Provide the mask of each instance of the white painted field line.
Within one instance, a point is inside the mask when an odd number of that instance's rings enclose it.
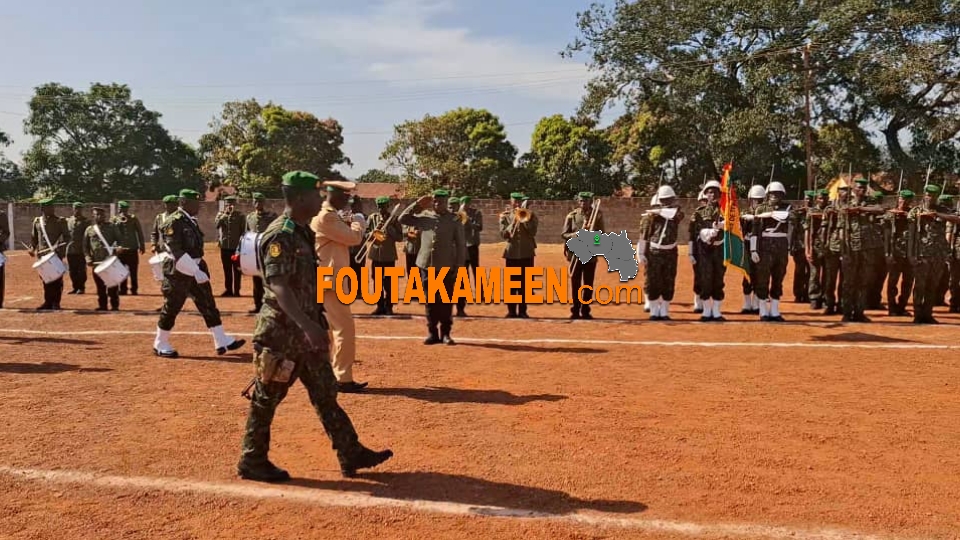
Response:
[[[172,493],[186,493],[254,499],[281,499],[320,506],[362,508],[390,507],[419,512],[451,515],[533,519],[603,527],[614,527],[655,532],[666,532],[695,537],[716,537],[720,536],[742,538],[806,540],[901,540],[897,537],[872,535],[858,532],[824,528],[808,529],[752,524],[711,524],[617,516],[609,513],[573,514],[559,515],[526,510],[451,502],[410,499],[395,499],[360,493],[305,488],[293,486],[273,487],[250,483],[222,483],[170,478],[104,475],[80,471],[28,469],[0,466],[0,474],[18,479],[51,484],[68,484],[117,489],[144,489]]]
[[[746,347],[753,347],[835,349],[847,349],[851,348],[864,349],[924,350],[949,350],[960,349],[960,345],[909,343],[821,343],[795,342],[764,342],[758,341],[728,342],[678,341],[648,341],[546,338],[521,339],[481,338],[455,337],[456,341],[467,343],[537,344],[592,345],[613,345],[647,347],[733,348]],[[0,334],[5,333],[62,336],[133,335],[155,335],[155,331],[137,330],[54,331],[10,328],[0,328]],[[356,335],[358,339],[381,341],[422,341],[424,336]],[[195,331],[173,331],[171,336],[175,339],[177,335],[210,335],[209,332]],[[232,336],[250,338],[253,334],[228,332]]]

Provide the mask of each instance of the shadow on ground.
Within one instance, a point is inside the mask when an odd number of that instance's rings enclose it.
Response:
[[[417,472],[361,473],[357,476],[372,483],[349,481],[329,481],[306,479],[293,479],[289,484],[308,488],[354,492],[366,492],[375,497],[405,500],[423,500],[471,505],[500,507],[506,509],[560,515],[582,510],[626,514],[643,512],[648,507],[640,502],[620,500],[587,500],[579,499],[561,491],[492,481],[461,475],[415,471]],[[476,509],[475,513],[485,515],[508,515],[507,513],[491,511],[487,509]]]
[[[536,346],[515,344],[485,343],[458,342],[458,345],[469,347],[491,349],[512,352],[556,353],[569,354],[601,354],[609,352],[605,349],[586,347],[574,347]]]
[[[818,336],[811,337],[811,341],[821,342],[858,343],[917,343],[913,340],[903,339],[886,336],[857,332],[846,333]]]
[[[88,368],[78,365],[55,362],[30,363],[20,362],[13,362],[11,363],[0,363],[0,373],[29,374],[47,374],[69,372],[73,371],[78,372],[94,372],[96,373],[113,371],[109,368],[96,368],[92,367]]]
[[[522,405],[536,401],[544,401],[553,402],[567,399],[567,396],[548,394],[518,396],[502,390],[470,390],[442,387],[426,387],[422,388],[368,388],[364,390],[364,394],[388,396],[399,396],[428,402],[445,404],[458,403],[495,404],[514,406]]]
[[[66,338],[46,337],[26,337],[0,336],[0,344],[7,343],[13,345],[36,344],[80,345],[99,345],[100,343],[96,341]]]

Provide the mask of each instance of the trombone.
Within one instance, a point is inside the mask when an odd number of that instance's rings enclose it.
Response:
[[[588,231],[593,231],[598,217],[601,199],[594,199],[593,207],[589,218],[585,228]],[[569,268],[569,274],[572,275],[579,258],[574,252]]]
[[[520,207],[514,210],[513,221],[509,230],[509,236],[511,237],[515,235],[520,224],[529,222],[532,217],[532,213],[527,208],[528,201],[526,200],[522,202]]]
[[[381,223],[381,225],[369,233],[362,246],[355,256],[354,261],[359,264],[364,261],[372,245],[376,242],[382,242],[386,240],[386,229],[396,217],[398,211],[401,205],[398,203],[394,208],[387,220]]]

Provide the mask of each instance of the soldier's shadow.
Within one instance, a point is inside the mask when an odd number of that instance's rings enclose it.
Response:
[[[214,362],[237,363],[248,363],[252,362],[252,353],[240,353],[238,354],[230,354],[222,356],[195,356],[179,355],[178,360],[184,360],[205,361]]]
[[[809,339],[816,342],[853,343],[918,343],[912,340],[858,332],[849,332],[847,333],[817,336],[813,336]]]
[[[93,367],[85,368],[79,365],[56,362],[27,363],[25,362],[10,362],[8,363],[0,363],[0,373],[31,374],[50,374],[68,372],[111,372],[112,368],[105,368]]]
[[[492,343],[478,343],[466,342],[460,341],[459,346],[492,349],[513,352],[556,353],[583,354],[601,354],[606,353],[609,351],[605,349],[586,347],[540,347],[527,345]]]
[[[289,484],[301,487],[349,492],[364,492],[375,497],[399,500],[444,502],[498,508],[475,508],[470,510],[477,515],[492,515],[522,517],[530,517],[568,514],[582,509],[601,512],[627,514],[643,512],[648,507],[640,502],[621,500],[602,500],[580,499],[562,491],[493,481],[462,475],[425,471],[408,472],[377,472],[361,473],[357,476],[369,482],[344,481],[329,481],[300,478],[293,479]]]
[[[457,403],[493,404],[512,406],[517,406],[536,401],[542,401],[553,402],[567,399],[567,396],[551,394],[523,395],[515,395],[509,392],[501,390],[464,389],[442,387],[426,387],[424,388],[366,388],[362,393],[369,395],[398,396],[428,402],[444,404]]]

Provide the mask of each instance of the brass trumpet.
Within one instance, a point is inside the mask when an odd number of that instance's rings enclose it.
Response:
[[[397,213],[400,208],[400,204],[396,204],[389,217],[376,229],[370,232],[360,249],[355,256],[354,260],[359,264],[365,259],[370,249],[374,243],[381,243],[386,240],[386,229],[396,217]]]
[[[523,201],[520,207],[514,210],[514,218],[509,231],[509,235],[512,237],[517,231],[520,224],[529,222],[532,217],[532,213],[527,208],[528,201]]]
[[[117,219],[118,222],[121,223],[126,223],[128,220],[127,216],[124,214],[120,214]]]

